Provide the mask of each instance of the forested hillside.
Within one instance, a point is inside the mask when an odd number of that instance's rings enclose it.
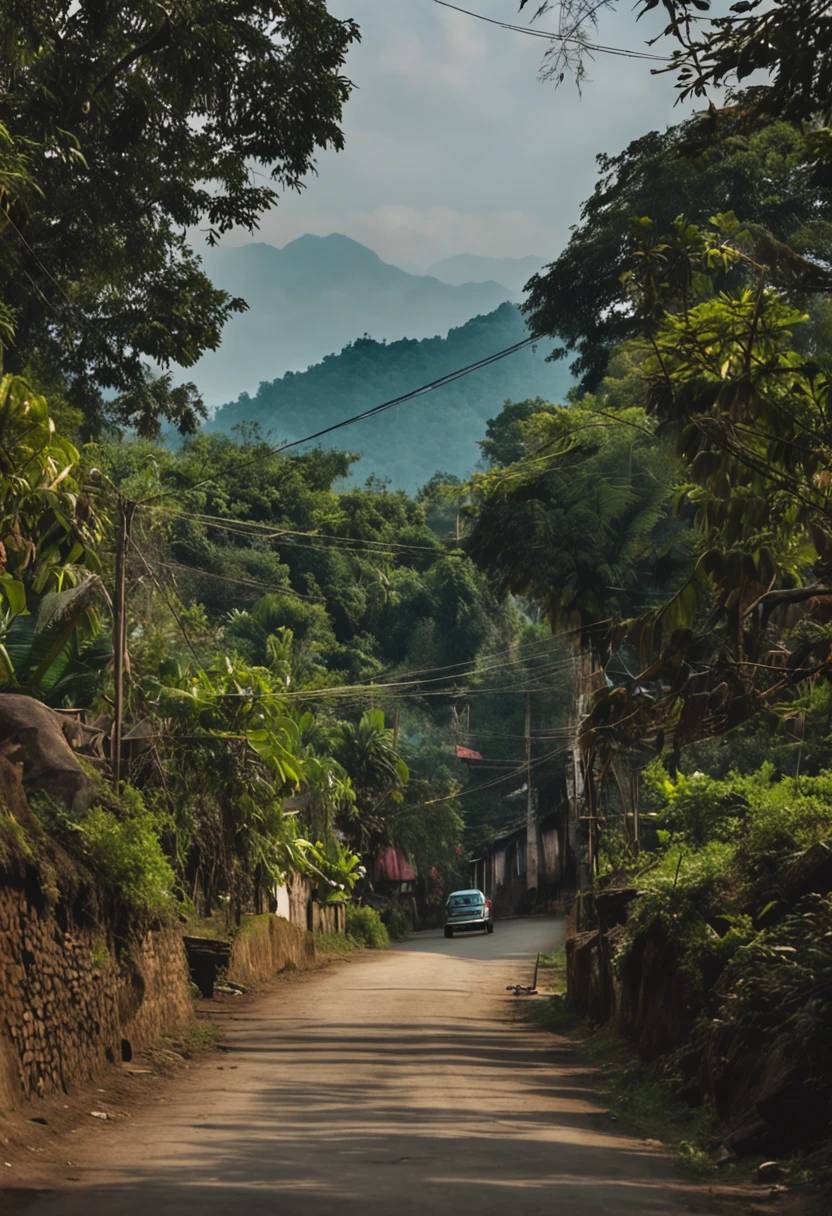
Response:
[[[387,344],[368,338],[360,339],[300,374],[289,373],[261,386],[255,397],[244,395],[220,409],[207,425],[207,430],[229,433],[238,425],[255,423],[276,443],[297,439],[407,392],[523,340],[529,333],[516,307],[506,303],[489,315],[477,317],[449,333],[447,338],[409,339]],[[414,491],[439,469],[465,478],[481,458],[478,442],[484,435],[487,420],[497,414],[506,400],[541,396],[555,402],[563,400],[571,381],[564,363],[547,361],[534,349],[525,349],[421,398],[408,402],[376,419],[364,421],[349,431],[349,447],[362,457],[353,474],[361,479],[371,474],[390,479],[394,486]],[[341,446],[342,438],[336,434],[331,442]]]
[[[498,281],[473,282],[441,281],[439,277],[412,274],[385,262],[371,250],[346,236],[335,234],[325,237],[306,235],[280,248],[262,242],[203,250],[203,268],[216,287],[247,303],[247,311],[235,315],[225,327],[221,348],[205,354],[188,376],[196,382],[210,409],[245,391],[254,393],[262,380],[271,380],[289,370],[300,371],[366,333],[380,342],[445,335],[449,329],[520,295]]]

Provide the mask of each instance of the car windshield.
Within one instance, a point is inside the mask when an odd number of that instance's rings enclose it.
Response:
[[[478,893],[465,893],[451,895],[448,900],[448,906],[452,908],[457,907],[467,907],[480,905],[483,901],[482,896]]]

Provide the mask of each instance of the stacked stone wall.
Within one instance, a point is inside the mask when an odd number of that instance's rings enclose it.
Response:
[[[156,929],[133,943],[120,965],[102,933],[64,919],[63,924],[46,903],[30,869],[26,879],[0,874],[0,1106],[7,1109],[34,1097],[71,1088],[97,1076],[107,1064],[121,1059],[123,1039],[133,1051],[142,1049],[161,1034],[175,1035],[185,1031],[194,1016],[181,933],[175,928]]]

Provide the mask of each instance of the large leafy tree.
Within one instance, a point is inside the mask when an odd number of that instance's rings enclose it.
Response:
[[[712,0],[639,0],[634,7],[639,17],[663,8],[668,22],[664,32],[677,43],[664,70],[675,73],[682,98],[707,96],[710,90],[739,85],[755,72],[764,73],[763,82],[755,89],[754,107],[762,114],[828,121],[832,110],[832,17],[826,0],[737,0],[726,13],[713,16]],[[544,76],[559,82],[571,71],[580,81],[585,77],[587,57],[592,55],[591,41],[601,10],[616,8],[620,0],[533,0],[533,20],[556,11],[560,22],[544,61]],[[521,12],[531,0],[520,0]]]
[[[665,546],[670,534],[660,534],[675,471],[671,458],[655,441],[652,425],[639,408],[609,409],[590,396],[574,406],[542,409],[523,424],[524,450],[521,461],[474,477],[473,528],[467,544],[473,556],[495,577],[501,589],[527,597],[541,609],[555,629],[577,629],[587,645],[599,639],[598,622],[619,618],[634,603],[643,602],[647,573],[655,548]]]
[[[680,309],[657,267],[674,252],[655,247],[646,229],[631,281],[640,311],[650,318],[642,338],[631,346],[660,434],[674,442],[685,472],[675,499],[690,518],[696,542],[687,576],[670,596],[607,631],[611,651],[626,644],[634,667],[595,692],[581,740],[585,755],[606,756],[648,744],[670,749],[676,764],[684,747],[728,732],[760,715],[770,720],[791,720],[806,702],[805,688],[829,677],[832,526],[829,503],[832,442],[827,415],[829,375],[794,344],[793,336],[806,319],[772,287],[767,270],[744,251],[744,230],[728,215],[703,228],[679,223],[677,237],[693,269],[687,303]],[[728,267],[740,260],[753,268],[758,283],[728,293],[715,287]]]
[[[346,51],[359,34],[354,22],[335,19],[323,0],[142,0],[127,6],[114,0],[78,4],[67,0],[5,0],[0,6],[0,121],[23,153],[42,194],[9,207],[0,260],[0,297],[14,321],[17,336],[6,357],[10,371],[36,364],[61,368],[72,402],[85,410],[91,429],[100,424],[104,407],[101,388],[113,391],[115,419],[151,433],[162,416],[186,431],[194,429],[201,406],[194,392],[173,391],[168,380],[148,389],[146,362],[190,367],[206,349],[215,349],[229,314],[245,306],[212,286],[186,239],[187,230],[203,227],[210,242],[236,227],[251,231],[282,189],[300,189],[319,149],[342,146],[341,114],[351,86],[342,73]]]
[[[534,333],[557,337],[562,344],[561,353],[574,352],[573,372],[582,379],[583,387],[594,391],[603,378],[615,346],[642,333],[650,319],[637,309],[630,291],[634,219],[650,216],[655,244],[671,239],[662,273],[668,289],[664,301],[673,308],[682,303],[691,264],[683,246],[676,239],[675,221],[681,214],[694,223],[705,223],[728,205],[743,221],[775,279],[799,303],[809,298],[816,316],[821,313],[823,293],[830,290],[827,268],[830,249],[830,196],[805,158],[805,139],[801,130],[785,122],[775,122],[748,133],[739,117],[730,114],[721,121],[717,138],[712,138],[706,119],[694,118],[664,133],[652,132],[635,141],[617,157],[599,156],[600,177],[592,195],[582,206],[581,219],[564,251],[552,265],[531,280],[525,309]],[[721,287],[753,280],[753,268],[744,263],[727,268]]]

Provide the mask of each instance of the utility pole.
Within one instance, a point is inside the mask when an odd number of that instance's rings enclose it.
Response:
[[[532,784],[532,752],[531,729],[531,695],[528,690],[525,695],[525,732],[527,779],[527,817],[526,856],[526,877],[527,893],[533,891],[537,892],[539,877],[537,830]]]
[[[114,691],[114,721],[111,736],[111,765],[115,792],[119,792],[121,777],[121,756],[124,712],[124,675],[127,659],[126,564],[133,516],[136,504],[119,495],[118,507],[119,517],[119,530],[117,539],[115,561],[115,582],[113,604]]]
[[[632,789],[633,825],[633,839],[634,855],[638,857],[640,849],[640,814],[639,801],[640,791],[639,772],[634,770],[632,776]]]

